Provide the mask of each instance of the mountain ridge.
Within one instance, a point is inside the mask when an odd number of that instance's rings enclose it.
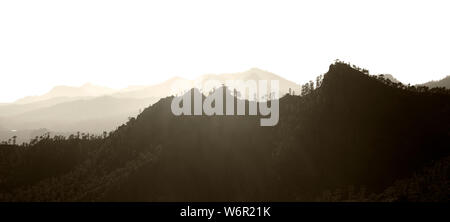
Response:
[[[446,76],[440,80],[434,81],[430,81],[419,85],[424,86],[426,86],[431,88],[436,87],[444,87],[448,89],[450,89],[450,76]]]
[[[67,140],[44,138],[33,146],[48,146],[61,143],[91,150],[87,156],[80,155],[83,161],[53,179],[42,179],[29,188],[25,186],[7,195],[0,196],[7,199],[49,201],[60,200],[83,201],[302,201],[312,201],[324,191],[351,186],[362,187],[369,193],[380,192],[399,179],[411,176],[416,171],[431,161],[443,158],[449,154],[450,120],[450,94],[411,88],[388,82],[381,78],[368,75],[345,64],[338,63],[331,66],[319,87],[302,96],[286,95],[280,99],[280,121],[275,127],[259,127],[259,116],[174,116],[171,112],[172,96],[163,98],[103,138],[84,139],[74,136]],[[33,190],[40,190],[39,194],[32,196],[26,195]]]
[[[38,96],[29,96],[15,101],[14,103],[19,104],[23,104],[32,103],[59,97],[92,97],[106,95],[111,93],[115,91],[115,90],[107,87],[99,86],[94,85],[89,83],[86,83],[78,87],[70,86],[66,86],[62,85],[53,87],[50,91],[42,95]]]

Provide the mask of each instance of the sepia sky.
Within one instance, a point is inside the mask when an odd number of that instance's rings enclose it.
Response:
[[[127,1],[68,0],[42,1],[5,0],[0,2],[0,102],[10,102],[25,96],[42,94],[56,85],[69,85],[78,86],[87,82],[117,88],[133,85],[154,84],[176,75],[191,79],[202,74],[239,72],[256,67],[275,73],[299,84],[327,71],[328,65],[338,58],[368,69],[373,73],[390,73],[402,82],[415,84],[438,79],[450,74],[450,36],[449,25],[450,17],[448,1],[379,1],[319,1],[248,0],[198,1],[193,0]]]

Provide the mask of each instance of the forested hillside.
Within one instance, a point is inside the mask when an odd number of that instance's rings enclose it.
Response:
[[[334,197],[331,192],[351,188],[370,194],[383,194],[390,186],[389,198],[372,199],[391,201],[403,200],[418,201],[394,187],[401,179],[407,185],[415,173],[420,172],[427,177],[427,167],[434,161],[441,161],[448,168],[446,159],[450,150],[450,92],[442,88],[429,89],[425,87],[406,86],[381,77],[368,75],[368,71],[340,62],[331,65],[328,72],[315,84],[303,86],[302,96],[286,95],[280,99],[280,121],[275,127],[260,127],[258,116],[173,116],[170,107],[173,96],[162,99],[112,132],[99,136],[79,134],[68,138],[44,136],[22,146],[12,145],[0,145],[0,200],[5,201],[280,201],[349,200],[358,198]],[[424,182],[440,187],[448,182],[448,170],[434,170],[437,175]],[[443,190],[441,194],[447,196],[425,199],[429,201],[448,200],[448,191]],[[359,200],[369,200],[360,196]]]

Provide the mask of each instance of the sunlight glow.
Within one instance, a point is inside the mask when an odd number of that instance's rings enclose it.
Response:
[[[448,62],[450,49],[448,22],[450,18],[448,1],[284,1],[277,0],[269,1],[228,0],[224,1],[176,1],[172,0],[156,1],[79,0],[75,1],[30,1],[0,1],[0,102],[11,102],[24,96],[42,94],[56,85],[67,85],[78,86],[87,82],[117,88],[133,85],[154,84],[176,76],[192,79],[203,74],[241,72],[254,67],[269,71],[298,83],[303,83],[327,71],[328,65],[338,58],[368,69],[373,73],[390,73],[402,82],[415,84],[438,79],[450,74]]]

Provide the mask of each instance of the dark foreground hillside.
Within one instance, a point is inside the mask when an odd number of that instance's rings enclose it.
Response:
[[[301,96],[287,95],[280,99],[280,122],[274,127],[259,127],[259,116],[174,116],[170,108],[172,97],[164,98],[115,131],[100,137],[88,135],[75,135],[69,138],[52,138],[44,136],[25,146],[3,145],[0,149],[0,199],[4,201],[300,201],[323,200],[430,201],[448,201],[448,158],[450,147],[450,94],[444,89],[429,89],[406,86],[366,74],[344,63],[337,63],[330,66],[330,70],[324,76],[321,86]],[[407,184],[421,184],[417,192],[410,193],[405,191]],[[356,195],[348,197],[339,193],[351,191]]]

